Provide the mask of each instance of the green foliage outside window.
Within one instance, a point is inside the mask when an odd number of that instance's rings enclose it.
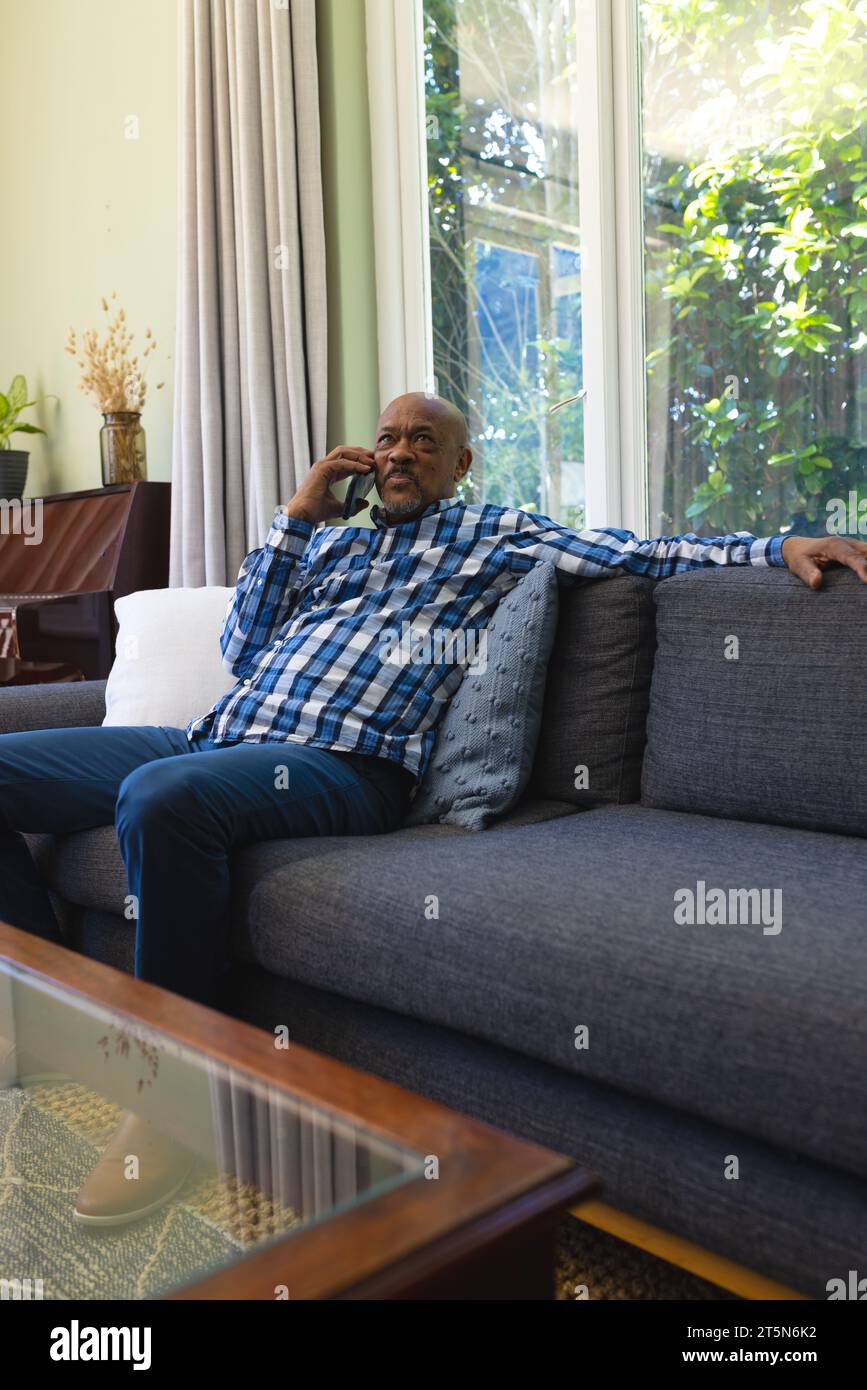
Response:
[[[867,493],[867,0],[639,0],[646,92],[674,122],[693,120],[696,97],[749,104],[760,114],[755,139],[714,139],[712,157],[691,163],[644,148],[648,418],[653,530],[824,532],[830,501]],[[477,243],[471,231],[494,201],[522,210],[512,229],[526,235],[533,210],[547,213],[532,232],[539,247],[564,238],[545,229],[574,206],[575,147],[531,119],[515,119],[506,98],[479,113],[462,99],[459,68],[474,37],[486,55],[520,36],[545,5],[562,17],[558,0],[425,0],[426,86],[435,362],[441,390],[477,421],[508,419],[509,427],[493,449],[478,435],[483,464],[469,494],[532,508],[539,497],[540,457],[583,459],[580,417],[547,416],[548,405],[582,385],[580,346],[552,330],[552,316],[540,315],[537,335],[515,344],[509,380],[486,379],[470,347]],[[564,63],[545,77],[551,87],[580,81],[580,62]],[[469,129],[487,121],[485,154]],[[550,200],[572,181],[568,204]],[[580,526],[579,508],[562,518]]]
[[[737,51],[741,84],[755,91],[775,137],[692,166],[670,167],[645,155],[647,231],[666,243],[663,251],[647,253],[648,323],[660,321],[653,301],[670,300],[670,330],[648,345],[649,394],[664,392],[669,442],[663,513],[679,524],[678,508],[670,500],[679,482],[671,470],[688,468],[691,495],[683,511],[700,530],[792,528],[805,533],[825,531],[826,503],[854,491],[867,498],[867,196],[867,5],[861,0],[817,0],[794,6],[755,0],[641,0],[646,40],[654,52],[654,77],[665,97],[677,106],[679,74],[689,71],[688,92],[712,81],[722,53]]]

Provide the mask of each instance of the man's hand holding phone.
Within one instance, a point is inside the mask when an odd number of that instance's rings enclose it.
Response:
[[[314,463],[306,480],[283,510],[289,516],[315,524],[345,516],[344,502],[332,492],[333,486],[347,478],[358,481],[358,487],[370,492],[375,483],[374,456],[370,450],[353,446],[339,446],[322,459]],[[369,504],[353,489],[350,515],[355,515]]]

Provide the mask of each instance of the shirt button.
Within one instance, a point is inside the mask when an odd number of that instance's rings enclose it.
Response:
[[[246,679],[243,681],[243,685],[249,687],[252,683],[250,679]]]

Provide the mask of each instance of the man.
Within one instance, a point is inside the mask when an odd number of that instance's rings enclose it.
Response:
[[[818,587],[825,564],[846,563],[867,583],[867,543],[834,538],[677,537],[643,541],[620,529],[576,533],[548,519],[512,509],[464,504],[454,494],[472,461],[464,418],[453,404],[415,392],[392,401],[379,418],[374,449],[340,447],[315,464],[292,500],[277,512],[264,546],[245,558],[220,639],[225,664],[239,682],[186,730],[150,727],[52,730],[0,736],[0,918],[48,938],[60,940],[52,908],[20,832],[63,833],[114,822],[137,914],[136,975],[194,999],[219,1004],[229,960],[230,851],[242,843],[283,837],[382,833],[400,825],[413,786],[428,766],[437,726],[462,672],[414,663],[399,665],[382,660],[382,633],[407,621],[418,630],[485,628],[500,599],[535,563],[550,561],[564,584],[595,578],[612,568],[659,578],[696,566],[787,565],[810,587]],[[75,1203],[78,1218],[102,1224],[141,1216],[166,1198],[180,1171],[170,1146],[134,1116],[128,1116]],[[383,506],[372,511],[373,528],[320,526],[342,512],[333,486],[358,474],[373,475]],[[124,1154],[138,1151],[150,1176],[132,1200],[118,1175]]]

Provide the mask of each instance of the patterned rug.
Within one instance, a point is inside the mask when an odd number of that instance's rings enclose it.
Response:
[[[41,1279],[44,1299],[149,1299],[227,1265],[249,1251],[250,1247],[297,1224],[295,1212],[278,1207],[258,1189],[219,1175],[203,1163],[196,1165],[176,1198],[151,1216],[124,1228],[82,1229],[73,1219],[73,1199],[120,1120],[121,1110],[81,1084],[69,1082],[0,1089],[0,1279]]]
[[[136,1300],[155,1297],[242,1257],[253,1246],[298,1224],[294,1211],[280,1207],[258,1189],[221,1176],[201,1163],[193,1169],[178,1197],[152,1216],[126,1227],[95,1231],[77,1226],[72,1217],[72,1201],[120,1120],[120,1109],[77,1082],[64,1082],[0,1089],[0,1279],[42,1280],[42,1298],[65,1300],[98,1299]],[[560,1227],[555,1275],[557,1300],[574,1300],[584,1285],[590,1300],[727,1299],[734,1296],[571,1217],[564,1217]]]
[[[631,1301],[680,1300],[698,1301],[737,1300],[737,1296],[607,1233],[590,1226],[571,1216],[566,1216],[560,1225],[555,1271],[556,1297],[557,1301],[572,1301],[577,1299]]]

